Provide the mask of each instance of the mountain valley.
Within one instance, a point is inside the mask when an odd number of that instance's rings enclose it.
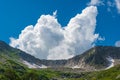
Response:
[[[120,47],[106,46],[98,46],[94,47],[87,51],[81,54],[67,60],[44,60],[36,58],[33,56],[18,49],[10,47],[10,46],[3,41],[0,41],[0,80],[40,80],[87,80],[85,79],[94,80],[120,80]]]

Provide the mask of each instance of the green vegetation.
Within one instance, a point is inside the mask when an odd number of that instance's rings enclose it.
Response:
[[[110,69],[106,70],[97,71],[91,72],[80,72],[79,70],[78,74],[75,69],[65,68],[63,69],[61,68],[58,70],[51,68],[53,69],[31,69],[27,68],[27,66],[22,63],[21,60],[22,58],[23,60],[25,59],[29,61],[37,62],[39,60],[19,50],[12,48],[4,43],[5,42],[0,42],[0,80],[120,80],[120,65],[116,65],[116,66]],[[103,48],[101,53],[101,49],[97,49],[96,51],[94,50],[90,50],[88,55],[86,55],[88,53],[83,54],[83,56],[85,55],[86,63],[88,63],[92,65],[96,65],[97,64],[100,68],[100,65],[104,65],[106,60],[104,60],[105,55],[103,56],[102,57],[102,53],[103,55],[105,50]],[[117,57],[118,57],[119,53],[119,51],[110,49],[107,48],[108,54],[113,51],[116,51]],[[79,60],[79,56],[77,57],[75,57],[75,61]],[[116,55],[113,55],[113,53],[110,54],[114,56],[116,56]],[[104,47],[99,47],[102,48]],[[111,51],[108,51],[109,50]]]
[[[84,72],[82,76],[79,78],[67,78],[63,80],[120,80],[120,65],[118,65],[110,69],[101,71],[91,72]]]
[[[101,71],[89,72],[74,73],[61,71],[56,71],[52,69],[29,69],[26,67],[22,66],[22,65],[11,60],[9,60],[6,62],[7,64],[0,63],[0,80],[120,80],[120,65],[118,65],[110,69]]]

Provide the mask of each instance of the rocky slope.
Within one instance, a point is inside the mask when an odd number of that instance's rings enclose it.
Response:
[[[5,60],[6,59],[13,60],[17,62],[25,65],[29,67],[30,68],[70,68],[74,69],[78,68],[84,71],[99,70],[104,69],[108,69],[114,66],[115,65],[120,64],[120,47],[104,46],[99,46],[92,48],[89,50],[80,55],[78,55],[70,59],[66,60],[41,60],[34,57],[18,49],[13,48],[6,44],[5,42],[1,41],[0,42],[0,56],[2,56],[0,60],[0,62],[6,61]],[[3,58],[4,55],[4,59]]]
[[[7,61],[7,60],[11,60],[17,62],[15,63],[19,63],[22,64],[31,68],[39,68],[43,65],[39,62],[42,62],[40,60],[22,51],[18,49],[10,47],[9,45],[2,41],[0,41],[0,55],[1,59],[0,57],[0,63],[3,63]]]
[[[107,69],[115,65],[120,64],[120,49],[119,47],[105,46],[99,46],[95,47],[87,51],[80,55],[78,55],[68,60],[66,66],[72,66],[72,67],[76,66],[83,69],[88,70],[96,70],[103,69]]]
[[[95,70],[108,69],[114,66],[115,65],[120,64],[120,47],[106,46],[98,46],[93,48],[92,48],[89,50],[80,55],[78,55],[70,59],[66,60],[41,60],[41,63],[47,66],[51,67],[55,67],[59,68],[63,67],[75,69],[78,68],[85,71],[91,71]]]

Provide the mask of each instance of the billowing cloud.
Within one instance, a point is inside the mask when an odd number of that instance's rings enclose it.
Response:
[[[120,0],[115,0],[116,7],[118,11],[119,14],[120,12]]]
[[[98,6],[99,5],[103,5],[104,4],[102,0],[91,0],[91,1],[88,5]]]
[[[120,41],[116,41],[115,45],[116,47],[120,47]]]
[[[83,10],[81,14],[78,14],[70,20],[66,27],[60,25],[57,20],[56,15],[57,11],[52,15],[42,15],[38,20],[35,26],[28,26],[23,30],[22,30],[20,35],[19,35],[18,39],[13,38],[9,38],[11,39],[10,45],[13,47],[19,48],[20,49],[32,55],[33,55],[38,58],[43,59],[67,59],[72,57],[75,55],[81,54],[81,53],[90,48],[94,45],[94,42],[98,39],[99,35],[94,33],[95,31],[96,21],[97,11],[97,7],[93,6],[89,6]]]

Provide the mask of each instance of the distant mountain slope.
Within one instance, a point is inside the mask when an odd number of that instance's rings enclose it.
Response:
[[[2,41],[0,41],[0,58],[1,56],[0,61],[1,62],[3,63],[4,60],[12,60],[16,62],[24,65],[25,67],[25,65],[31,68],[40,68],[44,65],[41,64],[41,60],[38,59],[20,50],[9,46],[9,45]]]
[[[29,67],[30,68],[40,68],[55,67],[60,67],[61,66],[62,67],[66,64],[67,60],[41,60],[37,58],[36,58],[33,56],[27,53],[25,53],[25,52],[18,49],[12,47],[7,44],[3,41],[0,41],[0,56],[3,56],[7,58],[5,59],[13,60],[17,62],[25,65]],[[3,58],[4,57],[0,58],[3,59]],[[1,63],[1,59],[0,61]]]
[[[119,64],[120,64],[120,47],[105,46],[98,46],[96,47],[95,47],[87,51],[80,55],[78,55],[68,60],[67,65],[67,66],[71,66],[73,67],[77,65],[79,68],[83,68],[89,70],[89,69],[91,70],[100,69],[104,69],[109,67],[114,64],[114,65]]]
[[[41,60],[37,58],[18,49],[10,47],[9,45],[2,41],[0,41],[0,62],[4,62],[5,59],[12,60],[22,64],[29,67],[30,68],[48,68],[46,67],[51,68],[79,68],[83,70],[88,71],[95,70],[108,69],[114,66],[115,65],[120,64],[120,47],[104,46],[98,46],[94,47],[80,55],[78,55],[74,57],[67,60]]]
[[[79,68],[86,71],[106,69],[108,69],[114,66],[115,65],[120,64],[120,47],[106,46],[98,46],[94,47],[80,55],[78,55],[74,57],[67,60],[41,60],[41,63],[50,67],[59,67],[57,68],[61,67],[74,68],[72,69],[77,68]]]
[[[80,55],[78,55],[70,59],[66,60],[40,60],[18,49],[13,48],[6,44],[5,42],[1,41],[0,42],[0,80],[64,80],[98,80],[96,79],[103,80],[120,80],[120,49],[119,47],[103,46],[98,46],[91,49],[87,51]],[[47,68],[48,66],[48,69],[37,69],[40,68]],[[28,69],[30,68],[38,68],[36,69]],[[101,70],[99,71],[93,71],[95,70]],[[86,71],[88,72],[85,72]]]

